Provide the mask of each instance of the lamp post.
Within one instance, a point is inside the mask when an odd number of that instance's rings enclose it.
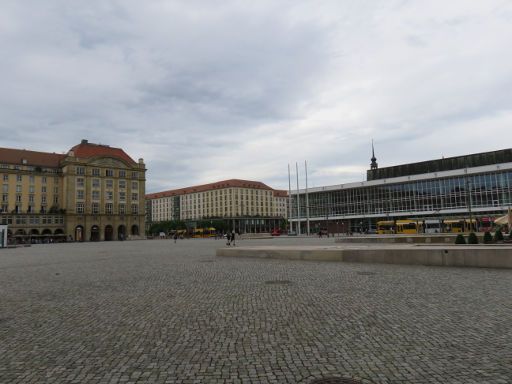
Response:
[[[466,204],[467,204],[470,221],[469,223],[470,233],[471,231],[473,222],[472,215],[472,205],[471,186],[471,182],[469,181],[468,172],[467,160],[465,160],[465,174],[466,194]]]

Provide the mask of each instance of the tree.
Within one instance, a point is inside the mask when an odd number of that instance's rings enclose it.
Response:
[[[468,237],[468,244],[477,244],[479,243],[478,238],[474,232],[471,232]]]
[[[455,242],[455,244],[466,244],[466,242],[464,236],[462,234],[458,234],[456,237]]]
[[[491,236],[490,232],[486,232],[485,231],[483,240],[485,244],[492,243],[492,234]]]
[[[502,241],[504,240],[503,235],[500,229],[497,229],[494,236],[494,241]]]

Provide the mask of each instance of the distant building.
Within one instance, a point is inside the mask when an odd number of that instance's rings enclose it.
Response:
[[[512,203],[512,149],[502,150],[433,160],[382,168],[378,168],[376,157],[372,147],[371,169],[367,171],[367,181],[313,188],[309,188],[308,193],[310,227],[315,231],[321,228],[328,228],[330,232],[358,231],[362,229],[375,229],[377,220],[409,219],[421,220],[430,219],[473,218],[477,220],[477,226],[481,223],[492,221],[493,217],[501,215]],[[297,194],[292,194],[292,216],[290,220],[295,228],[300,223],[302,234],[306,229],[306,221],[305,190],[299,190],[300,214],[297,214]]]
[[[7,148],[0,148],[0,172],[2,176],[2,200],[0,208],[0,224],[9,225],[8,236],[17,242],[61,241],[67,240],[84,241],[114,240],[140,236],[144,229],[145,166],[142,159],[136,162],[120,148],[90,143],[85,139],[79,144],[75,146],[65,154],[59,154]]]
[[[241,232],[267,232],[280,226],[280,220],[287,218],[287,203],[288,195],[287,191],[275,190],[261,182],[235,179],[231,179],[208,184],[154,193],[146,195],[148,211],[146,216],[151,217],[152,222],[158,222],[172,220],[195,221],[213,219],[223,219],[234,229]]]

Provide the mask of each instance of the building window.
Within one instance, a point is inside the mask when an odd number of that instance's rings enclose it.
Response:
[[[125,204],[119,204],[119,214],[125,214],[126,212],[126,208]]]
[[[42,204],[46,204],[47,200],[47,199],[46,195],[42,195],[41,198],[41,202]]]
[[[119,194],[119,200],[121,201],[125,201],[126,199],[126,192],[122,191],[120,191]]]
[[[84,186],[84,178],[80,178],[82,177],[76,179],[76,183],[78,188],[83,188]]]
[[[100,198],[100,192],[98,191],[92,191],[92,200],[99,200]]]
[[[95,202],[93,202],[91,206],[92,214],[99,214],[99,203]]]
[[[136,181],[132,181],[131,186],[132,190],[138,190],[138,182]]]
[[[58,187],[54,187],[54,193],[57,194],[58,192]]]
[[[8,194],[3,194],[2,197],[2,202],[8,202]]]
[[[17,182],[21,182],[22,180],[22,175],[18,175],[20,174],[16,175],[17,179]]]
[[[138,172],[132,172],[131,175],[132,179],[137,179],[138,177]]]
[[[77,202],[76,205],[76,213],[78,213],[83,214],[84,212],[84,203],[82,202]]]
[[[16,191],[17,193],[21,193],[22,191],[22,186],[20,185],[16,185]]]
[[[34,184],[35,182],[35,177],[32,175],[30,175],[29,178],[29,182],[30,184]]]
[[[3,184],[2,188],[2,192],[4,193],[8,193],[9,189],[9,185],[7,184]]]
[[[31,185],[29,187],[29,193],[34,193],[35,191],[35,186]]]
[[[114,175],[114,173],[112,169],[106,169],[105,172],[105,176],[108,177],[113,177]]]
[[[31,205],[29,205],[27,209],[27,213],[33,213],[34,211],[33,206]]]
[[[119,177],[122,178],[126,177],[126,171],[124,170],[119,170]]]
[[[8,181],[9,179],[9,175],[8,174],[4,174],[3,177],[3,181]]]
[[[16,202],[21,202],[22,200],[22,196],[20,195],[16,195]]]
[[[113,200],[113,192],[111,191],[106,191],[106,200]]]
[[[113,180],[111,179],[107,179],[106,182],[106,188],[113,188]]]
[[[126,187],[126,181],[124,180],[119,180],[119,189],[125,189]]]
[[[84,198],[84,190],[77,190],[77,196],[76,198],[80,200],[83,200]]]
[[[132,194],[132,199],[130,200],[134,201],[138,201],[138,193],[132,193],[131,196]]]
[[[45,184],[47,183],[47,177],[45,176],[44,175],[41,179],[42,183]]]
[[[113,212],[113,204],[111,203],[106,203],[105,206],[105,210],[106,214],[112,214]]]
[[[34,202],[34,196],[35,195],[31,194],[29,196],[29,202],[32,203]]]
[[[93,168],[92,171],[92,175],[95,176],[100,176],[100,169],[98,168]]]
[[[76,174],[79,175],[84,175],[85,173],[85,168],[80,166],[76,166],[78,167],[75,167]]]
[[[92,179],[92,187],[95,188],[100,188],[100,179],[94,178],[96,179]]]
[[[53,198],[53,202],[54,204],[58,204],[59,200],[57,195],[56,194]]]
[[[132,214],[138,214],[138,205],[136,204],[132,204],[131,206],[131,210]]]
[[[47,187],[46,186],[42,186],[41,188],[41,192],[44,193],[48,192],[47,191]]]

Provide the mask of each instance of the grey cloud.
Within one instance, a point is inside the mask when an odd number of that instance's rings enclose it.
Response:
[[[343,170],[342,166],[368,167],[371,137],[375,138],[380,166],[425,159],[449,152],[476,152],[510,145],[510,136],[502,135],[501,141],[480,132],[488,123],[500,128],[512,123],[509,95],[512,87],[511,54],[507,44],[512,38],[512,28],[508,20],[512,8],[499,0],[479,3],[433,1],[426,3],[396,0],[389,3],[327,0],[315,2],[280,1],[169,1],[101,0],[84,3],[54,0],[43,2],[5,1],[0,18],[0,106],[0,129],[3,145],[61,152],[83,139],[123,147],[131,156],[145,158],[148,169],[148,192],[235,177],[259,179],[277,188],[287,188],[287,164],[306,159],[311,163],[311,185],[336,184],[365,178]],[[459,135],[457,149],[451,142]],[[450,138],[440,142],[436,137]]]

